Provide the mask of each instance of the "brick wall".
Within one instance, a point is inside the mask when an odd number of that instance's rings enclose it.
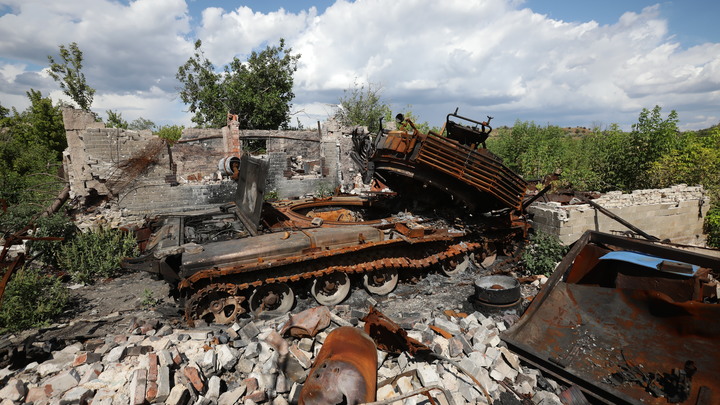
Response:
[[[705,239],[702,232],[704,218],[709,208],[709,199],[704,195],[702,187],[691,187],[684,185],[677,185],[667,189],[636,190],[631,193],[610,192],[593,201],[631,224],[651,235],[677,243],[697,245],[704,245]],[[535,229],[558,236],[564,244],[574,243],[587,229],[611,233],[627,232],[629,229],[586,204],[562,206],[558,203],[535,203],[527,209],[532,214],[533,224]]]

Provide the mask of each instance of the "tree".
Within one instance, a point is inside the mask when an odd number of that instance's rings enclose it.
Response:
[[[390,106],[381,99],[381,86],[372,83],[366,84],[360,84],[355,80],[353,88],[344,90],[344,94],[339,100],[339,107],[334,116],[342,125],[349,126],[359,125],[368,127],[369,131],[374,132],[378,132],[380,118],[389,118],[391,114]]]
[[[267,46],[265,50],[258,52],[253,51],[245,63],[234,57],[229,65],[225,65],[223,74],[214,73],[215,67],[204,55],[201,49],[201,40],[196,41],[194,55],[183,65],[179,67],[176,77],[182,84],[179,94],[183,102],[189,105],[189,111],[195,114],[191,120],[200,126],[223,127],[226,123],[228,113],[238,114],[241,129],[276,129],[280,127],[287,127],[290,117],[291,102],[294,97],[292,90],[294,73],[297,69],[297,62],[301,55],[292,55],[290,47],[286,49],[284,40],[280,39],[278,46]]]
[[[110,128],[115,128],[128,129],[129,124],[122,118],[122,114],[116,111],[110,110],[106,110],[106,114],[108,115],[106,126]]]
[[[62,59],[62,63],[57,63],[53,57],[48,54],[48,60],[50,64],[50,69],[49,74],[55,81],[59,83],[64,93],[70,97],[82,110],[89,111],[95,93],[95,89],[89,86],[82,71],[83,54],[75,42],[72,42],[67,48],[63,45],[60,45],[60,56]]]
[[[139,131],[142,130],[151,130],[155,127],[155,123],[153,121],[146,119],[142,117],[139,117],[128,124],[128,129]]]

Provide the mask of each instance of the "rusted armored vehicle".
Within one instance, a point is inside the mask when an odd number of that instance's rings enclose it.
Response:
[[[172,216],[161,219],[154,226],[143,257],[126,262],[125,266],[149,269],[176,284],[190,324],[199,319],[216,323],[228,323],[249,312],[290,310],[296,294],[310,294],[322,305],[333,305],[343,301],[355,286],[362,286],[373,294],[383,295],[392,292],[400,278],[415,276],[419,272],[434,269],[450,275],[459,270],[458,264],[472,253],[477,261],[493,257],[498,249],[510,250],[526,234],[527,225],[522,216],[527,183],[482,146],[491,129],[487,122],[475,122],[455,114],[448,114],[444,137],[436,133],[421,134],[411,120],[398,116],[398,129],[371,134],[359,131],[353,134],[354,147],[351,155],[368,181],[392,192],[372,192],[363,197],[345,196],[264,203],[264,190],[267,162],[244,155],[235,165],[238,185],[235,203],[222,206],[218,211],[198,216]],[[477,125],[460,124],[457,120],[465,120]]]

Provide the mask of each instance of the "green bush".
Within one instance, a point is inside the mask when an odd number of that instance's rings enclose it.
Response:
[[[57,213],[51,216],[37,219],[37,230],[34,236],[41,237],[60,237],[65,238],[61,241],[44,240],[30,241],[28,243],[29,254],[34,256],[45,264],[59,269],[58,255],[61,250],[63,245],[69,243],[75,235],[77,228],[73,222],[65,215],[60,213]]]
[[[167,140],[170,144],[174,144],[176,142],[181,138],[184,127],[175,125],[169,126],[171,125],[164,125],[166,126],[161,126],[155,134],[159,137]]]
[[[132,234],[114,229],[101,229],[79,234],[69,243],[64,245],[59,255],[59,262],[71,276],[73,281],[88,284],[92,283],[97,278],[113,276],[119,268],[121,260],[126,257],[136,256],[137,243]]]
[[[43,273],[39,268],[23,267],[14,274],[7,286],[0,309],[0,329],[14,331],[47,325],[52,319],[61,314],[68,301],[68,294],[58,277]]]
[[[561,260],[568,250],[568,247],[564,246],[556,236],[539,231],[530,237],[530,241],[523,252],[521,258],[523,266],[530,274],[537,275],[539,274],[550,275],[554,269],[555,264]]]
[[[716,204],[709,210],[705,218],[704,225],[704,231],[707,235],[707,246],[715,248],[720,248],[720,205]]]

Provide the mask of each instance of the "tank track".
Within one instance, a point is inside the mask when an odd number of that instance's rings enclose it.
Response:
[[[206,285],[194,285],[192,289],[196,290],[185,301],[185,316],[188,324],[192,325],[196,321],[212,311],[222,323],[232,323],[238,315],[246,312],[245,308],[239,308],[231,314],[220,313],[226,301],[231,300],[237,306],[242,305],[254,288],[275,283],[297,284],[303,281],[308,281],[336,272],[341,272],[351,275],[361,275],[384,269],[394,269],[403,277],[410,275],[408,271],[426,269],[439,264],[447,264],[461,256],[487,247],[487,243],[494,243],[502,241],[454,241],[444,247],[439,244],[428,244],[407,245],[405,249],[400,249],[396,246],[380,249],[372,253],[331,256],[321,262],[311,261],[297,263],[287,269],[280,267],[273,269],[276,276],[266,277],[261,280],[253,277],[253,273],[222,277],[226,280],[210,279]]]

